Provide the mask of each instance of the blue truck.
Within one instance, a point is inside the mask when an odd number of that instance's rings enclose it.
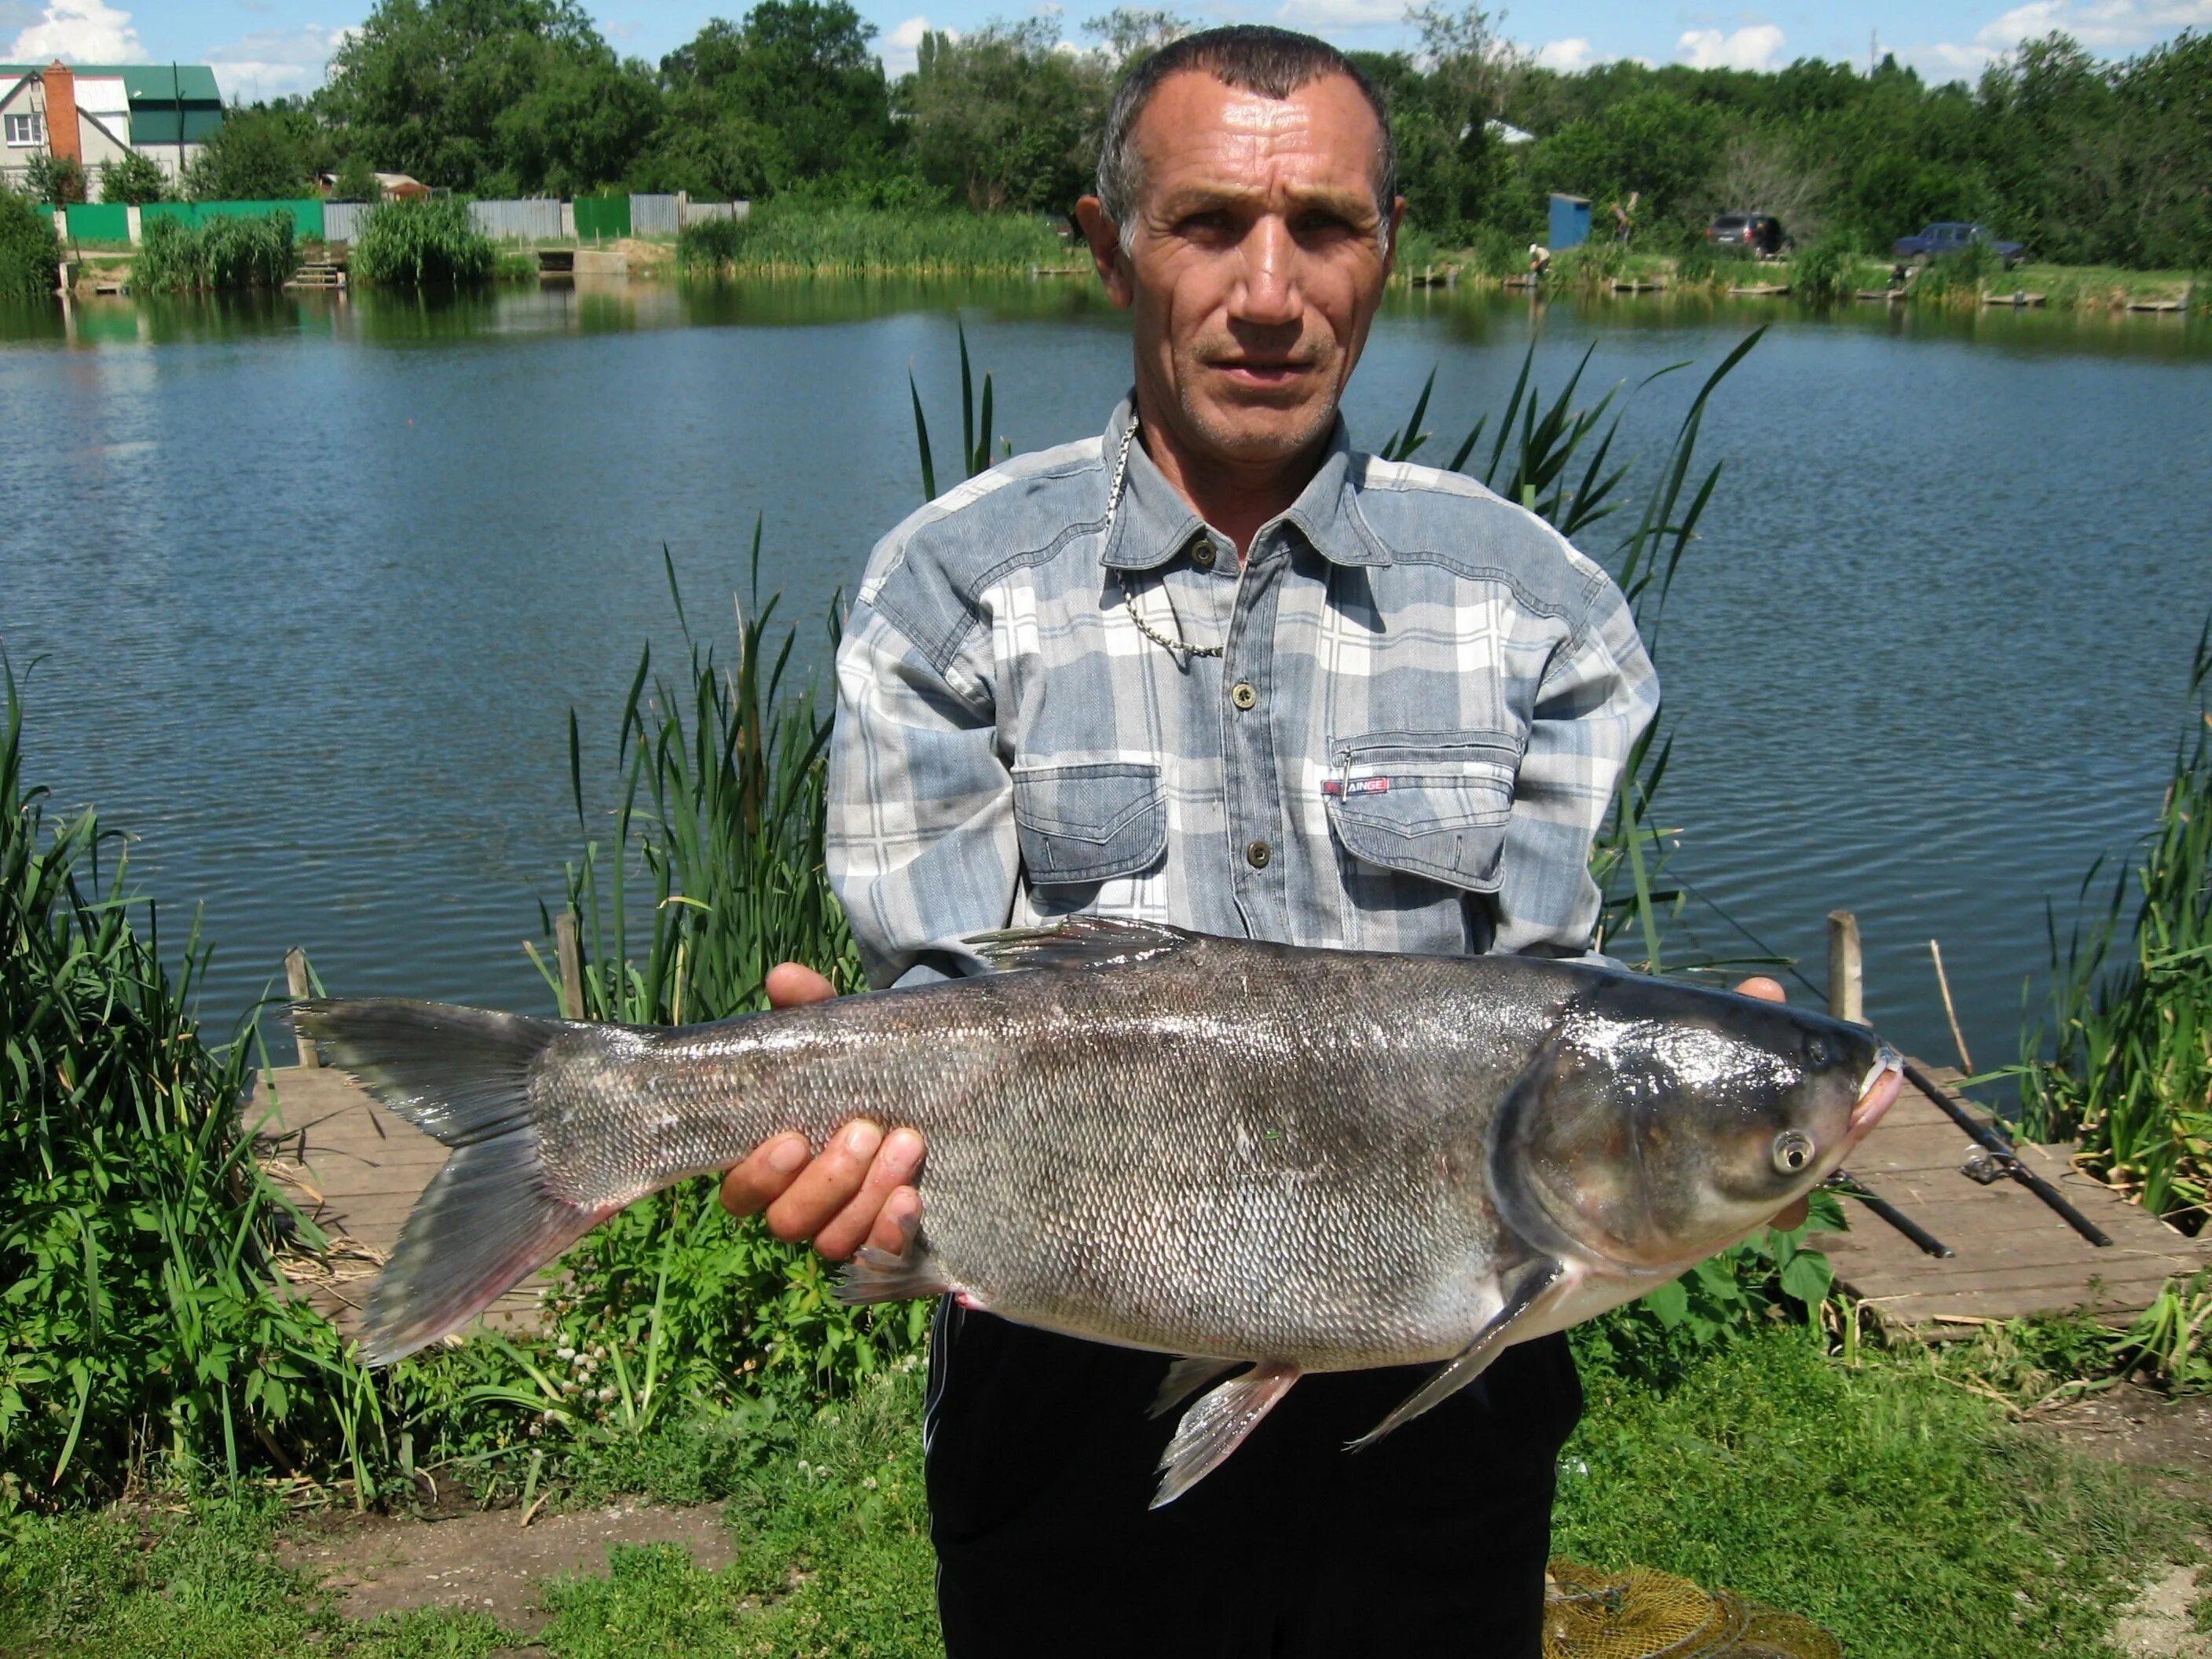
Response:
[[[1901,260],[1928,259],[1962,251],[1975,244],[1987,245],[1999,255],[2007,270],[2020,263],[2026,251],[2021,243],[2001,240],[1992,236],[1984,225],[1958,222],[1931,222],[1917,234],[1897,239],[1893,246],[1895,256]]]

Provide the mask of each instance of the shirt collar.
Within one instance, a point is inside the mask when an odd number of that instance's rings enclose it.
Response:
[[[1126,478],[1100,562],[1111,569],[1148,570],[1164,564],[1206,532],[1206,523],[1158,470],[1139,441],[1129,443]],[[1355,493],[1367,459],[1352,452],[1346,424],[1340,415],[1334,425],[1322,465],[1291,506],[1271,523],[1292,526],[1324,557],[1340,565],[1388,565],[1391,556],[1358,511]],[[1103,437],[1109,476],[1134,416],[1133,393],[1117,404]]]

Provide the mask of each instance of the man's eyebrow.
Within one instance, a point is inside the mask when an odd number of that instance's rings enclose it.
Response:
[[[1272,193],[1231,185],[1194,184],[1175,188],[1162,201],[1159,211],[1170,221],[1220,208],[1248,208],[1266,204]],[[1294,209],[1331,211],[1355,222],[1380,216],[1371,191],[1356,191],[1328,186],[1288,186],[1283,191]]]

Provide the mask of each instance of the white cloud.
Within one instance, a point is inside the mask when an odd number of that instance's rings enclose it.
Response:
[[[2185,28],[2212,28],[2212,0],[2032,0],[2007,11],[1980,29],[1967,44],[1941,43],[1899,50],[1898,57],[1932,78],[1971,77],[2022,42],[2057,31],[2068,34],[2092,52],[2108,56],[2131,53],[2169,38]]]
[[[331,57],[358,29],[309,25],[292,29],[258,31],[207,52],[205,60],[214,70],[224,99],[254,101],[310,92],[322,85]]]
[[[924,37],[932,27],[926,15],[915,15],[896,24],[883,40],[883,48],[878,54],[887,76],[894,79],[915,70],[919,47]]]
[[[50,0],[40,21],[21,30],[15,38],[11,55],[18,61],[44,63],[58,58],[65,62],[131,63],[146,61],[146,54],[127,11],[110,7],[101,0]]]
[[[1406,19],[1405,0],[1285,0],[1275,14],[1275,21],[1281,25],[1316,32],[1401,26]]]
[[[1595,52],[1589,40],[1577,37],[1549,41],[1535,49],[1532,59],[1538,67],[1568,74],[1583,71],[1602,61]]]
[[[1764,70],[1772,68],[1784,40],[1784,31],[1770,23],[1744,26],[1728,34],[1715,27],[1686,32],[1679,39],[1677,58],[1692,68]]]

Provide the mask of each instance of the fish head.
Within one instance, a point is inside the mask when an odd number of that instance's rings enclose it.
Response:
[[[1619,974],[1572,1002],[1542,1054],[1505,1105],[1492,1146],[1493,1186],[1508,1216],[1532,1237],[1633,1274],[1677,1270],[1739,1241],[1826,1178],[1894,1099],[1902,1059],[1869,1030],[1816,1012],[1743,996]]]

